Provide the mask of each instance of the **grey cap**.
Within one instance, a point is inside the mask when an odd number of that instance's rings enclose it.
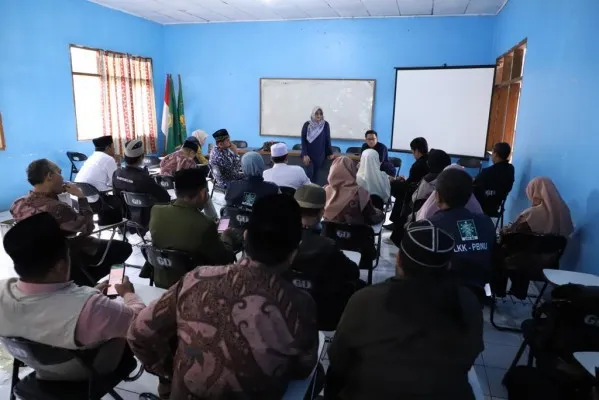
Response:
[[[142,140],[138,139],[133,139],[126,143],[124,152],[126,157],[135,158],[140,156],[144,154],[144,148]]]
[[[325,207],[326,201],[326,193],[323,187],[315,184],[310,183],[302,186],[297,189],[294,195],[295,199],[301,208],[316,209],[321,209]]]

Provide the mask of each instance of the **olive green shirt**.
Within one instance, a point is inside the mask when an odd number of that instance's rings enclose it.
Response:
[[[158,248],[176,250],[185,252],[192,256],[195,262],[195,266],[206,265],[226,265],[235,262],[235,256],[228,245],[221,240],[218,234],[216,224],[199,210],[176,199],[172,204],[164,205],[156,205],[152,208],[149,226],[153,245]],[[169,287],[180,279],[181,275],[178,271],[156,270],[154,274],[154,279],[158,287]]]

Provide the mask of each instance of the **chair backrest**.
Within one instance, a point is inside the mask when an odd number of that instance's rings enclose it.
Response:
[[[400,169],[401,169],[402,164],[402,160],[400,158],[396,157],[389,157],[389,161],[392,163],[395,168]]]
[[[155,200],[151,195],[144,193],[136,193],[123,191],[122,193],[125,203],[128,207],[135,208],[151,208],[155,204]]]
[[[77,152],[73,152],[69,151],[65,153],[67,154],[67,156],[71,162],[72,163],[74,164],[76,162],[83,162],[87,160],[87,156],[85,154]]]
[[[481,168],[483,162],[479,159],[474,158],[470,157],[463,157],[458,160],[457,164],[465,168],[473,168],[477,169]]]
[[[174,189],[174,178],[171,176],[159,175],[157,175],[153,177],[156,182],[157,183],[166,190]]]
[[[361,154],[361,148],[359,147],[348,147],[346,152],[350,154],[354,154],[359,155]]]
[[[359,252],[364,248],[366,243],[374,243],[374,233],[371,227],[367,225],[352,225],[328,221],[322,221],[322,235],[334,239],[341,250]]]
[[[248,225],[251,213],[234,207],[230,207],[226,206],[228,207],[224,207],[224,216],[230,219],[229,228],[245,229]]]
[[[300,144],[295,144],[294,146],[293,144],[292,150],[302,150],[302,145]]]
[[[547,234],[549,235],[530,233],[510,233],[502,236],[501,241],[501,245],[504,257],[504,263],[508,266],[520,266],[524,264],[530,267],[525,269],[527,274],[531,280],[543,280],[542,275],[542,269],[559,269],[559,262],[564,252],[567,245],[567,238],[562,236]]]
[[[341,148],[337,146],[331,146],[331,148],[334,154],[335,153],[341,153]]]
[[[314,294],[316,287],[315,283],[308,275],[301,271],[290,268],[285,273],[286,278],[295,286],[300,289],[305,291],[311,294]]]
[[[14,358],[19,360],[34,369],[46,366],[62,364],[75,358],[72,350],[46,345],[21,338],[9,337],[0,337],[0,341],[5,346],[7,350]]]
[[[77,182],[73,184],[75,184],[83,193],[91,207],[93,212],[97,214],[100,212],[103,206],[103,201],[101,194],[97,188],[90,184],[86,183]]]
[[[166,270],[170,269],[175,270],[179,270],[183,272],[187,272],[194,266],[194,262],[192,256],[185,252],[181,251],[166,249],[162,249],[149,245],[144,245],[142,248],[142,252],[146,257],[146,258],[153,268]]]
[[[542,325],[548,329],[540,334],[544,336],[544,344],[548,345],[548,350],[553,350],[568,356],[577,351],[599,351],[599,287],[571,284],[556,287],[551,294],[551,299],[539,308],[536,318],[540,318],[543,314],[547,316]]]
[[[160,158],[157,156],[147,155],[143,158],[142,165],[143,166],[149,168],[153,167],[161,165],[160,164]]]
[[[282,194],[291,195],[289,196],[294,196],[296,189],[292,188],[293,187],[279,186],[279,188]]]
[[[234,141],[230,142],[236,146],[236,147],[241,149],[246,148],[248,147],[248,143],[245,141],[238,140],[234,140]]]

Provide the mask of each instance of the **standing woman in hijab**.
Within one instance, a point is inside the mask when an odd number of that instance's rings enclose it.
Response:
[[[307,174],[311,181],[316,183],[319,171],[327,158],[332,160],[334,158],[331,146],[330,126],[328,122],[324,120],[323,112],[322,108],[317,106],[313,109],[310,120],[306,122],[303,126],[301,134],[302,142],[302,151],[301,153]]]

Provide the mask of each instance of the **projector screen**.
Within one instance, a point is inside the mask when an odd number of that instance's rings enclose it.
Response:
[[[318,106],[322,107],[325,120],[330,124],[332,139],[364,140],[364,133],[372,127],[372,121],[375,87],[375,80],[331,79],[273,79],[261,78],[260,83],[260,136],[286,136],[299,137],[304,123],[309,120],[313,107]]]
[[[411,151],[409,144],[415,137],[423,137],[427,139],[430,148],[441,149],[451,155],[483,158],[485,153],[495,69],[495,65],[481,66],[420,68],[397,68],[396,73],[396,85],[391,150],[396,151]]]

